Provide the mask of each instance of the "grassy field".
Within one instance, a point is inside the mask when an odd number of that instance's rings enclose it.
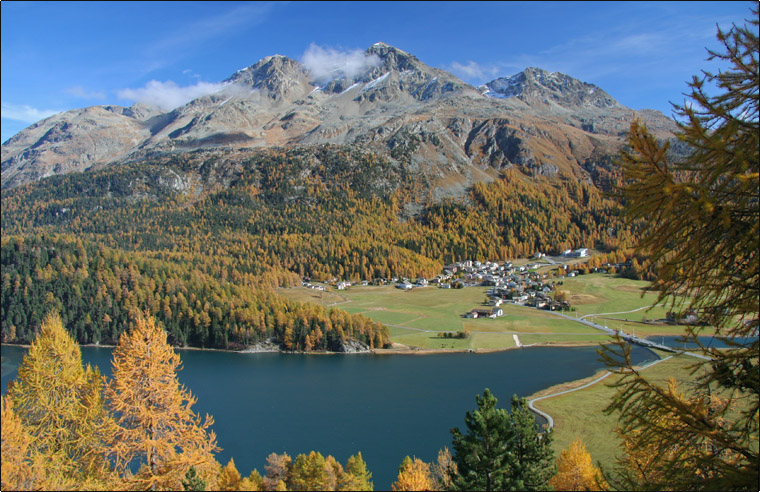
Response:
[[[649,282],[626,279],[607,274],[591,274],[562,279],[563,285],[557,288],[570,292],[569,300],[579,315],[591,315],[601,313],[624,313],[617,317],[626,318],[635,321],[641,321],[643,317],[650,319],[664,319],[668,308],[659,305],[651,309],[644,309],[630,313],[626,312],[653,305],[657,299],[657,292],[643,292]]]
[[[538,401],[534,404],[536,408],[551,415],[555,423],[553,446],[557,455],[569,446],[576,437],[582,439],[594,462],[600,461],[606,469],[611,469],[621,452],[621,440],[615,432],[617,424],[617,415],[604,415],[603,410],[610,402],[616,390],[608,385],[620,376],[612,375],[596,384],[584,389]],[[672,357],[642,371],[650,380],[660,382],[672,377],[680,383],[689,384],[693,379],[688,368],[697,360],[684,355]],[[552,387],[530,396],[530,399],[581,386],[600,376],[602,372],[587,379]]]
[[[488,288],[442,289],[433,286],[403,291],[392,286],[353,286],[343,291],[322,292],[304,288],[278,289],[279,294],[300,302],[313,302],[342,309],[351,313],[360,313],[389,326],[393,342],[422,349],[494,349],[515,347],[513,334],[518,334],[522,345],[543,344],[591,344],[604,343],[609,338],[592,328],[559,317],[549,312],[510,304],[501,305],[505,316],[495,319],[468,319],[461,316],[475,308],[482,307]],[[683,329],[677,326],[641,324],[642,316],[649,319],[664,318],[666,309],[662,307],[646,310],[656,299],[656,294],[647,294],[641,298],[642,289],[648,283],[599,274],[564,279],[564,284],[558,288],[568,291],[577,316],[635,311],[627,314],[613,314],[593,317],[593,321],[637,335],[660,335],[681,334]],[[439,332],[455,332],[469,330],[473,336],[466,340],[445,339],[439,336]]]

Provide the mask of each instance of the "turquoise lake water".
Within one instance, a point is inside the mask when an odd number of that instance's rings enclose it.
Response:
[[[590,376],[603,367],[594,347],[533,347],[485,354],[378,355],[368,354],[335,355],[262,353],[254,354],[186,350],[180,351],[184,367],[178,377],[199,399],[193,408],[197,413],[213,415],[219,444],[223,449],[216,457],[224,465],[232,456],[240,473],[246,475],[255,467],[263,474],[267,454],[286,452],[293,457],[313,450],[332,455],[344,464],[348,457],[360,450],[372,474],[376,490],[388,490],[396,477],[398,466],[407,454],[432,463],[443,446],[451,447],[450,428],[464,429],[464,413],[476,408],[475,395],[489,387],[504,408],[508,408],[512,394],[526,396],[550,386]],[[4,393],[25,351],[24,347],[2,346],[2,389]],[[84,361],[98,366],[106,376],[110,376],[111,348],[82,347]],[[654,352],[635,346],[633,352],[634,363],[657,359]]]

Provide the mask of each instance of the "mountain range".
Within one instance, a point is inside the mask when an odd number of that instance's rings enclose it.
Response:
[[[640,223],[624,220],[612,189],[623,179],[616,160],[633,117],[639,117],[659,139],[674,139],[675,123],[656,111],[632,111],[600,88],[568,76],[534,68],[475,87],[394,47],[379,42],[365,51],[361,63],[348,67],[318,67],[277,55],[267,57],[219,82],[219,90],[169,111],[137,103],[131,107],[97,106],[57,114],[29,127],[2,144],[2,341],[29,344],[40,326],[42,313],[55,308],[79,343],[115,343],[139,313],[149,313],[164,325],[173,345],[238,349],[272,341],[285,350],[346,350],[357,341],[367,347],[389,346],[389,329],[360,315],[287,301],[273,291],[274,287],[299,285],[302,280],[332,282],[339,280],[383,282],[396,278],[432,278],[456,261],[522,258],[583,247],[595,251],[590,261],[621,263],[637,241]],[[675,142],[670,150],[686,150]]]
[[[366,63],[362,70],[314,74],[300,62],[280,55],[269,56],[225,79],[217,92],[199,97],[169,112],[139,103],[132,106],[95,106],[58,113],[28,127],[2,144],[2,189],[7,189],[55,175],[99,169],[155,157],[203,150],[231,152],[286,147],[350,144],[378,154],[398,163],[425,182],[433,199],[462,195],[474,182],[495,180],[503,170],[515,167],[528,176],[559,176],[592,182],[595,166],[617,152],[633,117],[641,119],[654,134],[663,139],[672,138],[677,125],[658,111],[627,109],[599,87],[565,75],[534,68],[475,87],[442,70],[428,66],[413,55],[383,43],[375,43],[364,52]]]

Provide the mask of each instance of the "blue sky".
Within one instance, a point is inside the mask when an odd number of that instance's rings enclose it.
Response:
[[[268,55],[279,54],[300,60],[316,50],[336,55],[365,49],[379,40],[409,52],[428,65],[450,71],[468,83],[477,85],[531,66],[558,71],[601,87],[624,105],[637,109],[652,108],[671,115],[670,101],[682,103],[687,81],[702,69],[717,71],[718,62],[707,62],[706,48],[717,49],[716,24],[725,29],[750,17],[751,2],[228,2],[20,2],[0,2],[0,82],[2,90],[2,141],[40,119],[60,111],[102,104],[132,105],[136,100],[162,100],[167,107],[214,88],[215,84]]]

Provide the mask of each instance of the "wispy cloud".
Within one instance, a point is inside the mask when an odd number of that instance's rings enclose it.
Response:
[[[251,28],[266,21],[277,2],[256,2],[254,3],[242,3],[233,8],[202,20],[186,24],[167,33],[150,43],[144,50],[144,58],[150,62],[146,64],[146,71],[151,71],[177,61],[191,53],[193,48],[203,45],[214,39],[233,34],[243,28]]]
[[[500,75],[501,69],[497,64],[480,64],[471,60],[466,63],[453,62],[450,67],[450,70],[457,75],[467,80],[479,82],[488,81],[485,79],[492,79]]]
[[[584,35],[569,39],[549,48],[533,54],[518,54],[499,62],[505,66],[522,67],[535,66],[588,79],[610,76],[645,76],[649,73],[668,74],[691,68],[695,54],[707,56],[704,47],[715,41],[715,30],[694,29],[695,25],[705,24],[704,20],[698,21],[694,18],[669,16],[660,21],[655,15],[645,21],[634,19],[627,23],[618,24],[613,28],[596,30]],[[656,79],[648,82],[657,84]],[[707,23],[715,25],[715,21]]]
[[[312,43],[301,58],[301,62],[311,74],[316,81],[326,81],[342,77],[351,79],[379,65],[381,61],[379,57],[373,54],[369,56],[359,49],[348,51],[342,51],[331,48],[324,48]]]
[[[58,110],[46,109],[39,109],[26,105],[21,105],[13,104],[2,101],[0,104],[0,116],[4,119],[8,119],[29,124],[33,123],[58,113],[62,111]]]
[[[106,99],[106,93],[103,91],[96,91],[88,90],[83,87],[78,85],[78,86],[71,87],[63,91],[69,94],[82,99],[95,100],[102,100]]]
[[[163,110],[167,111],[183,105],[196,98],[206,95],[218,92],[224,88],[226,84],[218,83],[199,82],[194,85],[181,87],[172,81],[160,82],[162,81],[151,80],[144,87],[135,89],[128,88],[119,90],[117,94],[119,98],[138,102],[157,107]]]

